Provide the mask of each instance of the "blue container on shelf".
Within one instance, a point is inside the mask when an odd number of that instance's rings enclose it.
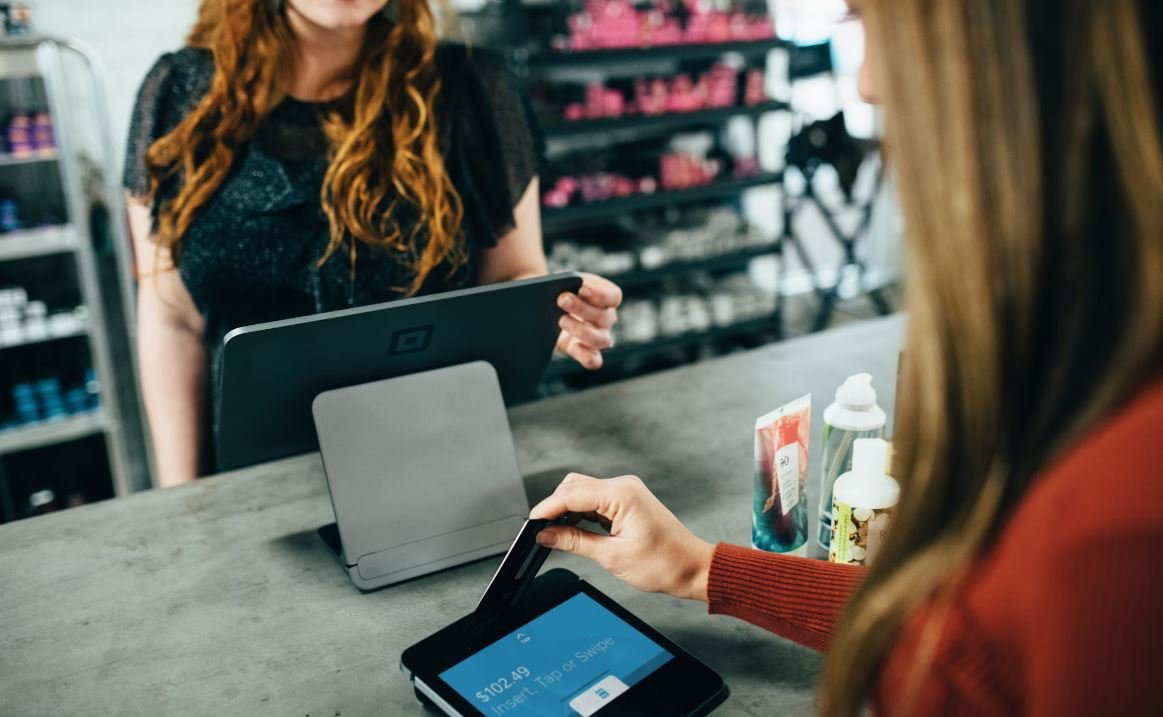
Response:
[[[9,232],[16,231],[23,228],[19,218],[19,206],[15,199],[2,199],[0,202],[0,232]]]
[[[45,421],[62,421],[69,416],[69,411],[65,411],[65,402],[64,397],[60,391],[60,379],[42,379],[36,382],[36,392],[41,400],[41,410]]]
[[[61,389],[60,379],[55,378],[38,379],[35,383],[35,389],[42,397],[46,395],[54,393],[59,394]]]
[[[55,402],[60,403],[62,399],[61,381],[56,378],[45,378],[35,382],[34,386],[37,394],[42,402]]]
[[[62,393],[60,380],[55,378],[39,379],[34,386],[39,397],[44,419],[50,421],[61,420],[67,417]]]
[[[12,393],[19,422],[26,424],[39,422],[42,418],[40,405],[36,398],[36,392],[32,383],[17,383],[12,388]]]
[[[94,409],[90,406],[88,392],[83,388],[72,388],[65,392],[64,399],[66,408],[69,413],[75,415],[89,412]]]

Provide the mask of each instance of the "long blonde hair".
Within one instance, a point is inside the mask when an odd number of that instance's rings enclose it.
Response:
[[[334,112],[323,123],[330,142],[330,159],[320,198],[330,229],[330,240],[320,264],[339,251],[346,253],[354,274],[358,243],[389,250],[411,269],[412,282],[401,290],[416,294],[432,271],[447,261],[453,272],[467,260],[460,233],[464,207],[445,169],[439,146],[435,101],[442,89],[436,66],[437,38],[436,20],[427,0],[391,0],[394,21],[378,14],[369,23],[363,48],[353,72],[353,110],[350,118]],[[284,97],[294,59],[294,41],[282,4],[264,0],[204,0],[187,44],[212,51],[215,67],[209,91],[198,104],[170,133],[158,139],[147,151],[151,198],[168,178],[180,178],[178,194],[162,203],[159,219],[159,244],[176,253],[185,232],[228,175],[240,147],[254,136],[261,122]],[[398,210],[407,205],[420,219],[407,231],[397,222]]]
[[[1163,366],[1163,125],[1160,120],[1161,16],[1154,0],[863,0],[862,7],[870,40],[879,51],[878,90],[886,107],[888,155],[896,168],[907,229],[908,334],[898,412],[894,472],[902,482],[902,498],[891,535],[843,619],[830,649],[819,693],[822,715],[857,715],[897,634],[916,606],[936,601],[914,669],[913,686],[928,673],[943,608],[966,567],[995,537],[1038,475],[1057,455],[1125,401]]]

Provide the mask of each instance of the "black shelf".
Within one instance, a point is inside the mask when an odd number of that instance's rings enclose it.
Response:
[[[770,100],[757,105],[720,108],[681,113],[671,113],[655,115],[639,115],[610,118],[555,121],[544,125],[544,135],[550,140],[617,131],[668,129],[719,123],[735,117],[755,117],[772,112],[790,110],[788,103],[775,100]]]
[[[561,208],[542,208],[542,225],[544,230],[550,231],[574,224],[598,220],[607,220],[643,210],[729,198],[745,190],[781,183],[782,172],[764,172],[750,177],[721,180],[706,186],[683,190],[661,191],[650,194],[642,194]]]
[[[767,40],[653,46],[649,47],[604,49],[580,51],[539,52],[529,55],[528,66],[535,69],[638,62],[654,60],[680,60],[712,59],[727,53],[750,55],[762,54],[785,46],[784,41],[777,39]]]
[[[647,343],[633,344],[625,344],[603,352],[603,368],[598,372],[625,362],[630,359],[642,359],[668,352],[681,350],[722,341],[766,333],[776,334],[778,329],[775,319],[771,314],[760,317],[702,331],[685,333],[675,336],[663,337]],[[552,380],[591,372],[570,359],[556,359],[549,365],[543,380]]]
[[[650,285],[671,277],[706,271],[718,271],[744,267],[756,258],[773,255],[779,251],[778,243],[771,243],[752,247],[695,260],[683,260],[673,261],[653,269],[641,269],[607,276],[625,290]]]

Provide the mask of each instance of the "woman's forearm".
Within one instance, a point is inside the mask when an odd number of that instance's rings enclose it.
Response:
[[[163,308],[151,305],[151,300],[144,294],[140,302],[138,346],[143,398],[148,417],[156,465],[155,483],[159,487],[167,487],[191,481],[200,475],[207,375],[207,359],[202,337],[187,327],[176,325],[159,314]]]
[[[711,562],[707,583],[708,608],[710,613],[732,615],[805,646],[821,652],[826,650],[843,609],[863,579],[864,568],[771,553],[720,543],[716,548]]]
[[[127,217],[133,242],[138,286],[138,333],[137,346],[141,386],[155,457],[155,486],[164,487],[191,481],[201,474],[202,430],[205,409],[208,365],[202,334],[204,326],[203,318],[188,292],[168,250],[152,234],[153,221],[149,200],[127,195]]]
[[[514,208],[514,229],[498,239],[497,245],[481,253],[478,281],[483,285],[545,275],[549,271],[544,251],[540,217],[540,199],[538,178],[534,177],[530,182],[524,194]]]

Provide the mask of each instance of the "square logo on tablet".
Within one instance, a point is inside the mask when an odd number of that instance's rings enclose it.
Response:
[[[392,337],[390,354],[395,355],[408,354],[423,351],[429,347],[434,329],[432,325],[399,330]]]

